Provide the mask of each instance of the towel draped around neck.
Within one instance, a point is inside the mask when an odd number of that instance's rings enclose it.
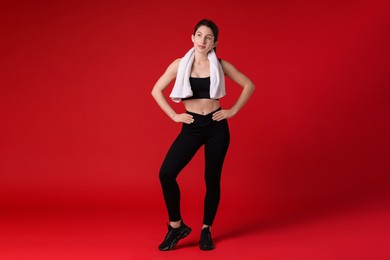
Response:
[[[194,47],[190,49],[180,61],[177,74],[175,83],[171,93],[169,97],[175,102],[179,103],[182,98],[187,98],[192,96],[193,94],[189,80],[190,78],[192,66],[194,59]],[[220,63],[217,58],[214,50],[211,50],[208,54],[208,58],[210,65],[210,99],[218,99],[226,95],[225,86],[224,74]]]

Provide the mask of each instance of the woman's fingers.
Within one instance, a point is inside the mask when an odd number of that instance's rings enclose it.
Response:
[[[212,119],[216,121],[220,121],[224,119],[225,119],[224,110],[220,110],[215,113],[213,115]]]
[[[185,113],[183,114],[184,116],[184,121],[182,122],[189,124],[193,123],[194,121],[193,116]]]
[[[194,120],[192,115],[185,113],[181,113],[183,114],[178,114],[174,117],[174,121],[177,122],[189,124],[193,123]]]
[[[216,121],[219,121],[230,118],[230,116],[231,118],[230,113],[231,115],[230,110],[220,110],[216,112],[213,115],[212,119]]]

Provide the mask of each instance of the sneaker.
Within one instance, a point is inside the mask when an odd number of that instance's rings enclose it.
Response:
[[[168,232],[165,237],[164,241],[159,245],[159,249],[162,251],[166,251],[171,249],[176,246],[180,239],[182,239],[189,235],[192,230],[192,229],[185,225],[183,221],[182,221],[180,227],[176,228],[171,227],[168,223]]]
[[[212,241],[210,229],[208,226],[207,228],[203,228],[201,232],[200,242],[200,246],[199,246],[201,250],[210,250],[214,249],[213,241]]]

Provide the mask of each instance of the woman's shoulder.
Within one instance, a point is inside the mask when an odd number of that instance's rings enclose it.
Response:
[[[181,59],[182,58],[178,58],[176,59],[169,65],[175,68],[177,71],[177,69],[179,66]]]
[[[177,58],[179,59],[175,59],[168,67],[166,71],[169,73],[176,74],[178,70],[179,65],[181,58]]]
[[[218,58],[218,61],[222,64],[220,65],[225,65],[223,64],[227,65],[231,65],[231,63],[224,59],[220,58]]]
[[[169,66],[176,67],[178,67],[180,62],[181,58],[178,58],[176,59],[172,62],[171,63]]]
[[[230,62],[223,59],[221,59],[220,62],[225,75],[229,76],[229,77],[233,75],[238,73],[238,71],[236,67],[231,63]]]
[[[219,59],[220,64],[221,64],[223,69],[230,69],[235,67],[231,64],[231,63],[224,59],[219,58],[218,61]]]

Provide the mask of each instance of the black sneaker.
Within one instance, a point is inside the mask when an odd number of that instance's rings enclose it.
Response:
[[[179,240],[184,238],[189,235],[192,230],[192,229],[185,225],[182,220],[181,225],[181,226],[177,228],[172,228],[168,223],[168,232],[165,237],[164,241],[159,245],[159,249],[162,251],[166,251],[172,249],[177,244]]]
[[[214,249],[213,241],[212,240],[210,230],[208,226],[207,228],[203,228],[201,232],[200,242],[200,246],[199,246],[201,250],[210,250]]]

